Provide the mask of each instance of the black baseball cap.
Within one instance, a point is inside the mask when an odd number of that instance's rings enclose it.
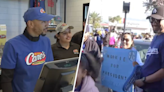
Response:
[[[158,7],[153,9],[152,14],[152,15],[147,17],[146,19],[150,19],[148,18],[152,17],[156,19],[164,19],[164,5],[162,5]]]

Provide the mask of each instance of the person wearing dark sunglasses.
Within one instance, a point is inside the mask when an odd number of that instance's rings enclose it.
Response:
[[[160,6],[155,9],[153,9],[152,15],[146,18],[150,20],[150,22],[152,26],[154,33],[156,34],[153,39],[147,53],[145,63],[142,67],[141,74],[142,72],[142,78],[137,80],[136,80],[134,84],[139,87],[143,89],[144,91],[145,92],[164,92],[163,88],[164,86],[162,83],[164,79],[164,6]]]
[[[121,47],[125,49],[130,49],[134,51],[136,51],[136,49],[134,47],[133,35],[130,33],[124,33],[122,38],[121,43],[122,46]],[[143,61],[142,63],[139,53],[137,53],[137,60],[133,62],[133,65],[139,64],[141,67],[143,65]]]
[[[121,44],[120,48],[134,50],[132,51],[136,51],[135,47],[134,49],[133,35],[134,34],[130,33],[126,32],[127,33],[122,33],[122,35],[120,35],[121,39]],[[137,53],[137,55],[136,59],[137,57],[136,61],[133,62],[133,66],[138,65],[142,66],[143,64],[140,57],[139,53]],[[118,92],[116,91],[112,90],[114,91],[112,92]]]

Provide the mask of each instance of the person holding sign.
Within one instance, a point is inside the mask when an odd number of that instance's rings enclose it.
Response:
[[[82,53],[81,57],[80,62],[78,73],[76,82],[76,86],[75,86],[76,88],[74,92],[99,92],[97,87],[95,85],[94,78],[97,78],[99,74],[99,68],[97,67],[101,67],[99,65],[100,60],[99,62],[100,59],[97,59],[94,57],[92,52],[88,52],[90,53]]]
[[[136,49],[134,47],[133,35],[130,33],[123,33],[122,36],[123,36],[121,42],[122,47],[121,45],[121,47],[125,49],[130,49],[134,51],[136,51]],[[140,57],[139,53],[137,51],[137,54],[136,61],[133,62],[133,66],[138,65],[142,66],[143,64]],[[115,90],[114,92],[116,92]]]
[[[154,9],[153,10],[152,15],[147,17],[149,20],[152,26],[153,30],[156,35],[155,35],[149,48],[147,54],[146,58],[145,63],[142,68],[141,72],[142,74],[142,78],[137,80],[136,80],[134,84],[139,87],[143,89],[144,91],[145,92],[164,92],[163,88],[164,86],[162,83],[164,79],[164,7],[163,5]]]
[[[134,45],[133,38],[132,34],[128,33],[124,33],[123,35],[122,42],[122,47],[125,49],[130,49],[135,51],[137,50],[133,47]],[[143,65],[143,64],[140,57],[139,53],[137,53],[137,59],[134,63],[133,61],[133,66],[134,66],[138,64],[141,66]]]

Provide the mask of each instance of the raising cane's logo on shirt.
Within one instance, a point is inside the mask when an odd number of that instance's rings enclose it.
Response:
[[[41,52],[36,52],[34,53],[32,52],[27,55],[25,59],[27,65],[36,65],[43,64],[45,62],[46,58],[46,56],[44,52],[43,51]]]

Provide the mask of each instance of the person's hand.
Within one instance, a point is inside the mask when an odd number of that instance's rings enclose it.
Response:
[[[139,65],[135,60],[133,63],[133,66]]]
[[[142,80],[143,79],[139,79],[135,81],[134,84],[135,86],[140,87],[144,86],[144,84]]]

